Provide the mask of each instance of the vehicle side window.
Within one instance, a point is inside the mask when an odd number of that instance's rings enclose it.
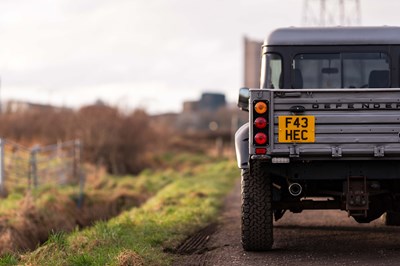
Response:
[[[282,88],[283,84],[282,67],[282,59],[280,55],[279,54],[271,53],[268,53],[264,54],[262,59],[261,74],[261,79],[260,83],[262,88]]]

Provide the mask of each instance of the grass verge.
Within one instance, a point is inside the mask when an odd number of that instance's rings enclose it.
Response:
[[[173,181],[174,172],[171,168],[161,171],[146,170],[137,176],[110,176],[105,174],[89,176],[85,192],[84,204],[79,209],[76,203],[77,197],[77,186],[59,186],[43,185],[36,189],[24,194],[13,192],[6,199],[1,199],[0,210],[0,256],[4,257],[3,262],[7,265],[12,264],[6,262],[11,260],[21,252],[35,249],[41,243],[47,240],[52,233],[65,232],[71,232],[77,227],[81,228],[91,225],[98,220],[107,220],[130,208],[139,206],[158,191]],[[13,253],[13,256],[6,256]]]
[[[234,162],[228,161],[222,161],[203,165],[185,171],[171,173],[173,181],[161,190],[140,208],[135,208],[107,222],[97,222],[93,227],[68,235],[59,233],[49,238],[46,244],[35,251],[19,257],[18,264],[43,265],[168,265],[172,263],[174,255],[162,252],[166,247],[173,247],[205,225],[216,220],[225,195],[233,186],[234,181],[238,175],[238,171]],[[6,262],[14,262],[15,257],[10,256],[0,260],[0,265]]]

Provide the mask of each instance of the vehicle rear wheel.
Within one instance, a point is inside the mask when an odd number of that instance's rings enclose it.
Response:
[[[266,175],[261,162],[255,161],[250,166],[251,169],[243,169],[242,172],[242,222],[242,245],[245,251],[266,251],[271,249],[273,244],[273,223],[272,200],[272,185],[270,177]]]
[[[387,211],[385,215],[384,216],[385,225],[394,226],[400,226],[400,212],[397,212]]]

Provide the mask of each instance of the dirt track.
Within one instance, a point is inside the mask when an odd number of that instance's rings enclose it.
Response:
[[[192,246],[192,249],[188,248],[185,252],[193,255],[182,255],[175,265],[400,265],[400,227],[386,227],[380,219],[368,224],[358,224],[352,218],[348,218],[346,212],[336,211],[306,211],[300,214],[286,213],[284,217],[274,225],[274,247],[272,251],[260,253],[244,252],[241,247],[240,240],[240,184],[236,184],[235,191],[226,199],[226,205],[220,220],[219,224],[210,226],[189,240],[195,244],[186,243],[186,246]]]

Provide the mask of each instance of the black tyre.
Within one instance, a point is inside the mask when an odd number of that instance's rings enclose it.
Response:
[[[242,245],[245,251],[266,251],[271,249],[273,244],[273,223],[272,200],[272,183],[270,177],[266,175],[261,162],[255,161],[250,165],[251,170],[247,169],[242,169],[242,181],[241,185],[242,191]]]
[[[396,212],[388,211],[384,216],[385,225],[394,226],[400,226],[400,212]]]

